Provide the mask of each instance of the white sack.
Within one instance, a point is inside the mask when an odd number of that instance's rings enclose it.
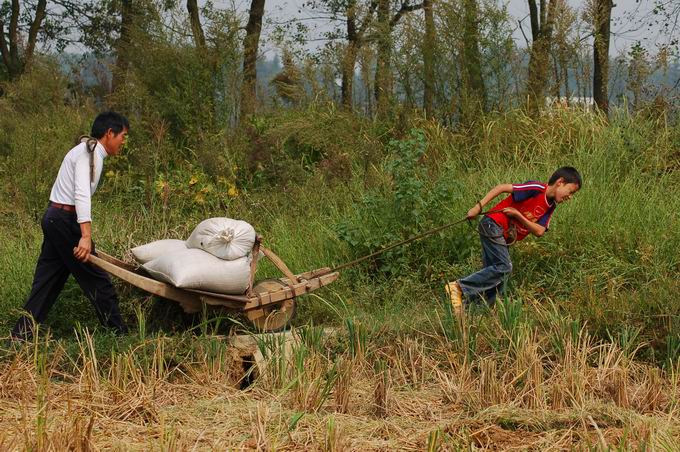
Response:
[[[131,251],[136,261],[142,264],[144,264],[165,254],[171,253],[175,251],[186,250],[186,246],[185,241],[174,239],[165,239],[156,241],[133,248]]]
[[[225,218],[212,218],[203,221],[196,227],[189,238],[186,242],[187,248],[194,248],[201,249],[221,259],[232,260],[246,256],[251,252],[256,236],[254,228],[248,223],[244,221]]]
[[[226,294],[243,294],[248,286],[250,274],[250,256],[230,261],[220,259],[200,249],[185,249],[166,254],[143,265],[144,269],[152,275],[155,279],[167,282],[179,288],[195,289]]]

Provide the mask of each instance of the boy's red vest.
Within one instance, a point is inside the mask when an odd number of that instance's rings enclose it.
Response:
[[[516,209],[531,222],[537,223],[548,229],[550,224],[550,220],[556,206],[555,202],[551,203],[547,200],[546,193],[547,185],[537,181],[530,181],[520,184],[513,184],[513,193],[494,206],[491,210],[501,210],[508,207],[512,207]],[[530,232],[520,223],[514,220],[510,220],[507,215],[501,212],[493,213],[487,215],[503,228],[505,240],[510,240],[512,235],[511,229],[516,229],[516,241],[523,240]]]

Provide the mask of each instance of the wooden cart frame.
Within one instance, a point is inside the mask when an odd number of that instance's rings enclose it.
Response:
[[[296,303],[295,298],[332,283],[339,277],[339,273],[327,268],[323,268],[299,274],[293,274],[285,263],[269,249],[261,245],[262,238],[258,235],[253,246],[249,285],[244,295],[229,295],[189,289],[182,289],[149,277],[141,267],[124,262],[98,250],[96,255],[90,255],[89,262],[116,277],[151,294],[178,302],[186,313],[200,312],[205,305],[222,307],[235,312],[243,312],[259,331],[269,332],[282,330],[289,324],[295,312]],[[283,274],[283,278],[255,281],[255,275],[261,251]]]

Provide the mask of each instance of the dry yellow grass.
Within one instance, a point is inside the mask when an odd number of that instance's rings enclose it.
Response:
[[[471,359],[459,353],[455,345],[440,338],[417,333],[385,345],[373,345],[365,355],[352,357],[349,353],[330,354],[332,339],[313,346],[297,337],[291,347],[272,347],[266,354],[270,361],[250,388],[239,390],[243,364],[235,349],[225,348],[217,361],[198,347],[190,361],[176,362],[167,358],[170,338],[151,338],[137,348],[101,360],[95,355],[94,338],[86,333],[79,337],[80,355],[73,362],[59,345],[51,341],[49,354],[43,342],[25,346],[0,361],[0,450],[455,450],[462,447],[478,450],[527,450],[620,449],[678,450],[680,446],[679,368],[665,371],[631,360],[614,344],[594,344],[585,333],[567,347],[562,357],[550,358],[543,352],[543,342],[531,331],[518,345],[504,353],[490,353]],[[218,344],[224,338],[207,338]]]

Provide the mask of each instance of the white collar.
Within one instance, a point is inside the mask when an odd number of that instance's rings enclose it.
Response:
[[[98,140],[97,139],[97,144],[96,148],[95,148],[97,152],[102,159],[106,158],[108,155],[108,154],[103,144]]]

